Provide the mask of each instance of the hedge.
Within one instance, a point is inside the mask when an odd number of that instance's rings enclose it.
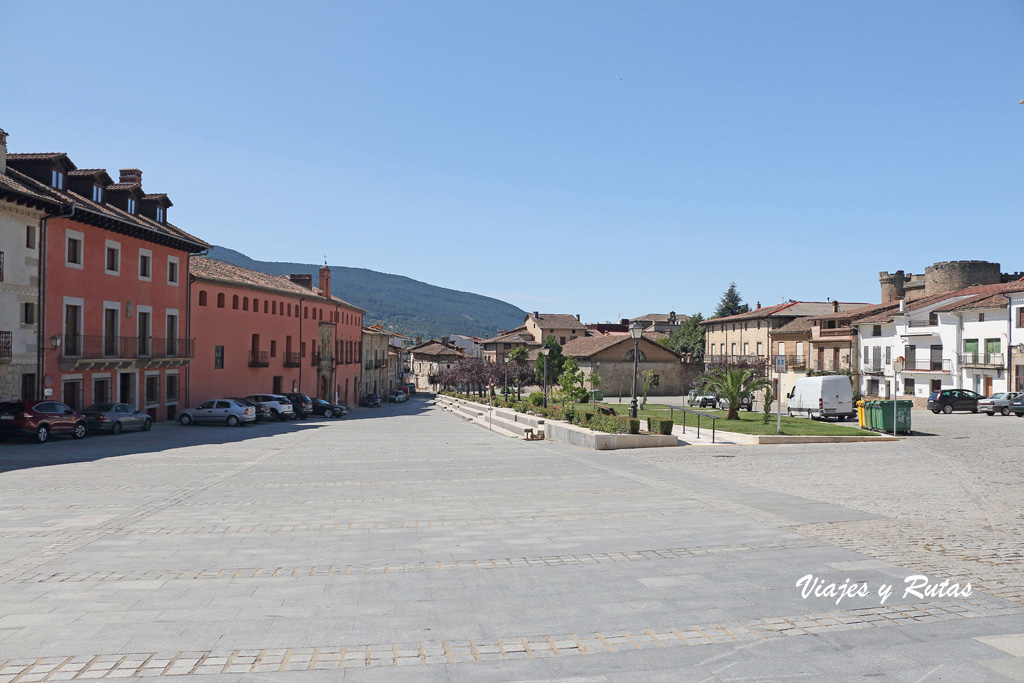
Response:
[[[674,424],[674,421],[670,419],[659,418],[655,417],[647,417],[648,431],[664,435],[671,435]]]

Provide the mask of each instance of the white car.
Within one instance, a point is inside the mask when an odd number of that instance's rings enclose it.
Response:
[[[256,407],[248,406],[232,399],[214,399],[202,403],[195,407],[183,411],[178,418],[178,422],[184,426],[202,423],[221,423],[230,426],[238,426],[243,424],[256,422]]]
[[[292,402],[286,396],[274,394],[253,394],[245,397],[247,400],[267,405],[270,409],[271,418],[283,421],[296,417]]]

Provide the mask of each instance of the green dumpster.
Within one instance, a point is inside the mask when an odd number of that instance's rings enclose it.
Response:
[[[598,402],[603,400],[603,390],[592,390],[588,393],[590,393],[590,398],[592,402]]]
[[[875,429],[887,433],[893,433],[895,428],[896,433],[910,434],[911,422],[912,400],[897,400],[895,401],[878,401],[876,409],[878,416],[878,423]]]
[[[877,401],[864,401],[863,410],[864,408],[864,414],[865,428],[871,430],[875,430],[876,416],[876,407]]]

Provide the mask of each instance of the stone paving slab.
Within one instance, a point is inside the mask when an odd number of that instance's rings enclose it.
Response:
[[[664,681],[804,678],[814,680],[1013,680],[1017,634],[1024,633],[1024,601],[976,590],[969,596],[915,598],[899,592],[908,570],[897,556],[834,540],[818,530],[864,528],[891,521],[886,511],[679,467],[622,453],[583,452],[571,446],[501,439],[414,400],[340,420],[256,425],[242,429],[158,426],[148,434],[0,446],[0,682],[175,677],[207,681],[590,681]],[[899,584],[891,598],[801,596],[796,580],[807,573],[832,581]],[[725,467],[714,453],[747,449],[693,449]],[[1010,550],[989,557],[995,564],[1013,559]]]

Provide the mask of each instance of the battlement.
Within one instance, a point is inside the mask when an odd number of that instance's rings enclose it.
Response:
[[[924,274],[907,274],[902,269],[892,273],[881,271],[879,277],[882,304],[902,299],[913,300],[921,297],[978,285],[996,284],[1013,281],[1024,277],[1024,273],[1001,273],[1001,264],[980,260],[957,260],[938,262],[926,267]]]

